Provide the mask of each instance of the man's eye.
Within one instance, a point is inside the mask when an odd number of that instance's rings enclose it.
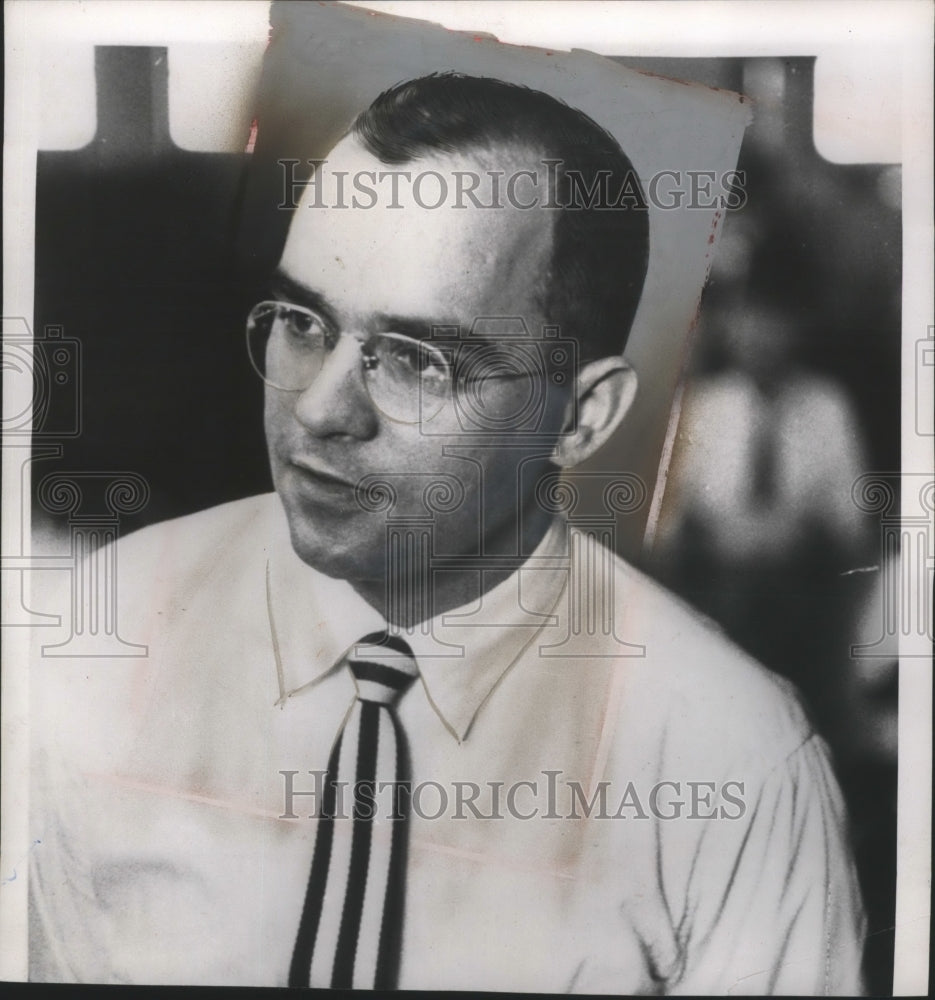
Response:
[[[447,380],[449,373],[449,366],[439,352],[416,341],[392,335],[385,335],[381,340],[381,346],[385,361],[390,363],[398,371],[424,379],[437,380]]]
[[[321,321],[315,315],[296,310],[287,310],[280,317],[284,332],[289,338],[301,342],[319,341],[324,333]]]

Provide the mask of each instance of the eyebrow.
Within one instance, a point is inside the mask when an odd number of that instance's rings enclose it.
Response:
[[[294,279],[278,268],[270,279],[269,286],[271,293],[276,297],[297,305],[301,305],[318,313],[337,331],[341,328],[335,308],[322,293]],[[378,313],[374,315],[375,324],[379,332],[391,332],[401,334],[417,340],[431,340],[433,329],[442,328],[446,330],[458,329],[460,325],[454,322],[427,318]]]
[[[453,327],[458,327],[458,324],[425,318],[384,314],[380,313],[376,315],[377,324],[382,331],[398,333],[417,340],[433,340],[433,330],[437,328],[449,329]]]
[[[332,326],[336,329],[340,326],[337,320],[336,311],[325,296],[319,292],[295,280],[282,271],[277,269],[270,280],[269,285],[270,290],[275,297],[280,298],[297,305],[301,305],[318,313]]]

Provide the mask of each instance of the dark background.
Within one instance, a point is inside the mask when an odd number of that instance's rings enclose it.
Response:
[[[262,431],[262,387],[246,358],[243,324],[269,266],[274,264],[289,215],[274,209],[278,193],[249,155],[192,153],[174,147],[168,135],[167,50],[137,47],[97,49],[98,133],[84,150],[38,154],[35,331],[54,325],[80,343],[81,432],[64,440],[62,459],[38,458],[33,468],[33,490],[48,473],[68,470],[129,471],[143,475],[152,490],[146,508],[120,522],[122,531],[271,489]],[[747,205],[725,221],[724,242],[743,229],[742,265],[716,269],[704,297],[692,378],[704,378],[730,367],[717,323],[734,301],[794,306],[796,365],[834,382],[854,404],[869,470],[899,469],[900,223],[897,168],[880,165],[845,166],[827,163],[815,152],[811,136],[813,58],[781,60],[619,59],[625,65],[739,91],[758,62],[777,94],[762,96],[738,166],[746,172]],[[895,746],[868,744],[857,725],[875,725],[873,713],[857,721],[838,708],[851,677],[840,653],[867,583],[842,577],[844,554],[819,544],[780,572],[749,582],[765,596],[759,619],[732,613],[732,583],[716,548],[698,550],[687,536],[647,568],[723,623],[739,643],[800,685],[832,747],[853,820],[854,839],[869,918],[866,970],[872,992],[891,991],[895,866]],[[39,431],[67,425],[75,397],[53,389]],[[34,524],[67,545],[67,525],[34,504]],[[895,674],[873,692],[881,713],[895,709]],[[790,617],[796,623],[794,653],[775,640]],[[868,526],[868,561],[872,558],[872,526]]]

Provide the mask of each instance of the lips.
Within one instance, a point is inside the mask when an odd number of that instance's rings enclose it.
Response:
[[[302,479],[313,485],[337,489],[354,490],[356,483],[330,469],[325,465],[307,458],[291,458],[288,464],[294,469],[298,471]]]

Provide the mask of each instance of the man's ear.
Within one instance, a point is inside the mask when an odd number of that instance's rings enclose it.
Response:
[[[573,468],[599,449],[622,422],[636,395],[638,379],[635,370],[621,357],[614,356],[586,363],[580,368],[575,385],[575,399],[568,404],[563,431],[556,444],[553,454],[553,462],[561,468]]]

